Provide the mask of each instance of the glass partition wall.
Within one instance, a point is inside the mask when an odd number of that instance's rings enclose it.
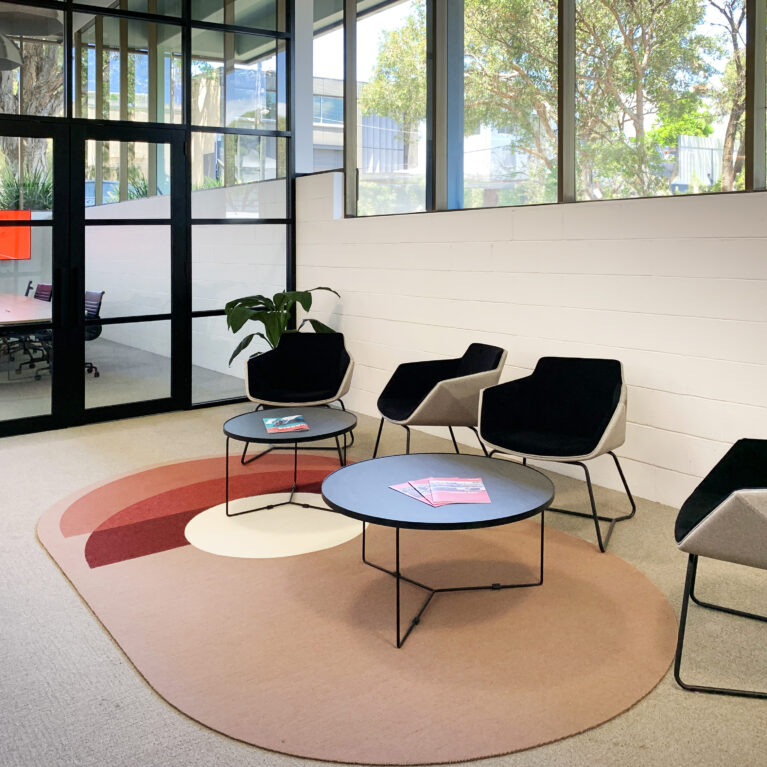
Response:
[[[226,329],[225,302],[245,294],[267,293],[291,287],[292,153],[289,107],[290,17],[284,0],[119,0],[12,2],[0,2],[0,245],[0,435],[242,399],[245,390],[242,357],[229,367],[229,358],[239,339]]]

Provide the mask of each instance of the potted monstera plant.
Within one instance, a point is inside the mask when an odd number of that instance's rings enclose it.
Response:
[[[328,291],[340,297],[336,291],[328,287],[317,287],[304,291],[284,291],[276,293],[270,298],[263,295],[255,295],[238,298],[228,302],[225,306],[228,328],[235,334],[248,322],[253,321],[263,325],[263,332],[257,331],[243,337],[234,350],[229,361],[230,366],[237,355],[247,347],[255,337],[263,338],[272,349],[276,347],[283,333],[290,332],[298,332],[307,322],[317,333],[334,333],[334,330],[316,319],[305,318],[297,328],[293,329],[288,328],[296,304],[300,305],[304,311],[308,312],[312,304],[312,293],[319,290]]]

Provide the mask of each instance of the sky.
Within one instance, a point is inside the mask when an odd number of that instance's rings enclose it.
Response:
[[[411,2],[405,2],[369,16],[362,20],[357,27],[357,80],[364,82],[369,80],[377,57],[379,32],[398,27],[410,11]],[[316,38],[314,42],[314,76],[338,79],[343,79],[343,30],[339,29]]]

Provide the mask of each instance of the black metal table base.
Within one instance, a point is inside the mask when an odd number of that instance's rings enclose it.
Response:
[[[379,570],[395,578],[396,584],[396,645],[398,649],[402,647],[413,630],[420,622],[422,616],[436,594],[454,592],[489,590],[501,590],[539,586],[543,584],[544,542],[544,509],[541,513],[540,528],[540,555],[538,580],[533,582],[508,584],[495,583],[479,586],[463,586],[434,588],[402,574],[400,564],[400,528],[395,526],[395,571],[368,560],[366,554],[366,526],[363,522],[362,545],[362,560],[364,564]],[[402,630],[401,599],[401,585],[403,581],[411,584],[429,593],[417,613],[411,620],[403,635]]]
[[[250,442],[246,442],[240,459],[241,465],[247,465],[274,450],[292,449],[294,458],[293,465],[293,480],[288,499],[286,500],[236,512],[229,512],[229,458],[230,454],[229,443],[231,439],[228,435],[226,439],[225,498],[225,511],[227,517],[233,517],[251,513],[280,507],[286,505],[293,505],[305,508],[311,508],[323,511],[328,511],[327,506],[320,506],[304,503],[296,503],[293,499],[297,489],[297,467],[298,443],[293,443],[292,447],[272,445],[260,453],[247,459],[245,458]],[[340,465],[345,467],[348,447],[346,434],[343,434],[343,447],[338,437],[335,437],[336,447],[338,453]],[[301,449],[329,449],[309,446]]]

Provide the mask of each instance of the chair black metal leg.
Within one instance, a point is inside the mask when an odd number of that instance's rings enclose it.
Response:
[[[448,426],[450,434],[454,447],[456,454],[460,454],[460,453],[456,439],[454,433],[452,426]]]
[[[586,513],[573,510],[551,507],[547,510],[574,516],[594,519],[598,543],[601,552],[605,552],[615,526],[619,522],[630,519],[636,514],[636,503],[631,493],[618,459],[614,452],[608,451],[614,461],[631,506],[630,513],[617,517],[606,517],[597,513],[593,490],[589,472],[585,464],[579,461],[567,461],[572,465],[577,465],[584,469],[591,507],[591,513]],[[610,523],[604,536],[602,534],[599,521]],[[526,459],[523,459],[523,464],[526,464]]]
[[[767,692],[755,691],[688,684],[681,679],[681,663],[686,626],[688,607],[690,599],[704,607],[762,621],[767,621],[767,616],[763,616],[735,610],[719,605],[703,602],[695,598],[694,591],[698,560],[698,555],[690,554],[689,557],[681,611],[674,665],[674,676],[678,684],[685,690],[743,697],[767,699]]]
[[[608,531],[607,541],[603,542],[601,531],[599,523],[599,519],[596,508],[592,484],[590,478],[590,474],[585,464],[579,463],[584,470],[586,478],[587,486],[597,539],[600,552],[604,553],[606,544],[609,540],[609,536],[612,531],[612,524]]]
[[[411,436],[410,429],[407,425],[402,427],[406,430],[406,454],[410,454],[410,438]]]
[[[374,449],[373,457],[374,459],[377,455],[378,450],[381,436],[384,422],[383,416],[380,421],[378,432]]]
[[[469,427],[474,433],[485,456],[489,458],[489,455],[486,447],[482,440],[476,427]]]

